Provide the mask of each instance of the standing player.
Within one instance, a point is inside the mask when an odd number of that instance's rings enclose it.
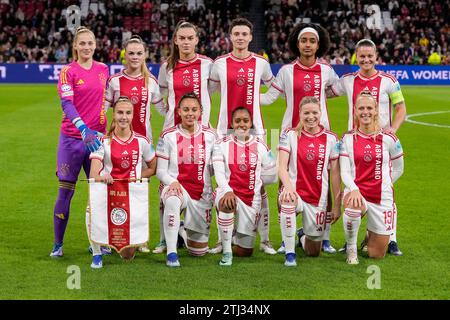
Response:
[[[114,104],[120,96],[127,96],[131,101],[134,107],[132,125],[133,131],[148,138],[152,142],[151,115],[150,104],[154,105],[159,113],[164,116],[167,110],[160,92],[157,80],[149,71],[146,64],[146,55],[145,44],[141,38],[137,35],[133,35],[124,45],[126,63],[125,68],[120,72],[110,77],[106,94],[106,105]]]
[[[377,102],[379,110],[379,125],[386,132],[395,134],[406,118],[406,107],[400,86],[396,78],[389,74],[379,71],[375,69],[375,64],[377,60],[377,53],[375,43],[368,39],[361,39],[356,46],[356,59],[360,68],[357,72],[344,75],[332,88],[331,95],[346,95],[348,99],[349,113],[348,129],[351,130],[355,127],[354,120],[354,106],[356,101],[356,97],[364,90],[369,90],[375,98]],[[399,256],[403,254],[398,247],[396,238],[397,216],[395,214],[394,229],[389,244],[388,253]],[[362,245],[363,250],[366,250],[367,240],[366,238]],[[395,116],[392,122],[392,112],[394,108]]]
[[[167,97],[168,109],[165,119],[163,129],[167,129],[182,122],[176,109],[182,96],[187,93],[194,92],[200,99],[203,111],[200,117],[202,125],[209,126],[211,104],[211,100],[208,88],[208,82],[211,68],[213,63],[211,59],[205,56],[196,53],[196,47],[199,41],[197,28],[193,23],[182,21],[177,24],[173,35],[171,51],[167,61],[162,64],[159,73],[158,81],[162,94]],[[166,245],[163,232],[162,217],[164,209],[160,203],[160,242],[153,251],[155,253],[163,253],[166,249]]]
[[[153,104],[161,115],[166,115],[167,108],[160,93],[158,83],[155,77],[149,71],[146,64],[146,51],[145,44],[141,38],[137,35],[133,35],[124,45],[125,52],[124,56],[126,61],[125,69],[111,77],[108,82],[108,86],[106,96],[106,106],[115,103],[120,96],[125,96],[129,97],[134,107],[134,112],[132,124],[133,131],[148,138],[152,142],[151,115],[150,104]],[[143,246],[138,249],[142,252],[149,252],[148,246]]]
[[[69,217],[70,205],[74,192],[79,173],[82,167],[88,177],[90,169],[89,153],[97,150],[101,144],[98,138],[99,133],[104,135],[107,121],[104,103],[106,82],[109,76],[108,67],[104,64],[93,60],[96,43],[95,34],[85,27],[79,27],[76,31],[73,42],[73,61],[62,69],[58,84],[58,90],[64,115],[62,122],[57,154],[57,174],[59,181],[59,192],[54,209],[54,226],[55,240],[50,257],[63,257],[63,240]]]
[[[182,96],[187,93],[194,92],[199,98],[201,102],[203,110],[200,118],[202,125],[209,126],[211,106],[211,100],[208,88],[208,82],[211,69],[213,62],[210,58],[196,53],[196,47],[199,41],[197,28],[193,23],[182,21],[176,27],[172,39],[172,46],[170,54],[167,61],[162,64],[159,73],[158,80],[162,95],[167,96],[168,109],[163,128],[166,129],[181,123],[181,119],[176,109]]]
[[[90,154],[91,163],[90,178],[94,178],[96,182],[104,182],[108,184],[114,183],[114,179],[135,179],[148,178],[155,174],[156,167],[155,152],[151,142],[148,138],[132,130],[133,117],[135,107],[130,99],[125,96],[117,98],[113,108],[113,119],[107,135],[101,138],[102,142],[102,146],[95,152]],[[91,265],[92,268],[102,268],[103,264],[100,246],[92,242],[91,243],[93,258]],[[131,247],[124,249],[120,252],[121,257],[128,260],[133,258],[136,249]],[[86,213],[86,225],[89,233],[89,215]],[[144,162],[147,166],[142,166]]]
[[[325,129],[330,130],[330,122],[328,116],[326,94],[326,90],[332,86],[339,78],[331,66],[325,63],[318,61],[318,57],[324,57],[330,46],[329,33],[319,25],[308,23],[301,23],[294,27],[288,38],[289,47],[296,56],[298,58],[291,63],[283,66],[279,71],[275,80],[267,93],[261,95],[261,105],[272,104],[281,93],[286,101],[286,109],[282,123],[282,130],[298,127],[299,119],[299,107],[301,99],[306,96],[314,96],[320,101],[321,113],[320,123]],[[327,229],[323,239],[322,248],[325,252],[332,253],[337,251],[331,246],[330,239],[330,214],[327,212]],[[328,211],[331,211],[331,199],[329,196],[328,203]],[[284,253],[284,245],[277,252]]]
[[[370,90],[363,90],[355,99],[355,106],[353,111],[355,128],[344,135],[342,139],[342,148],[340,154],[341,177],[345,185],[344,196],[344,213],[343,222],[346,240],[347,264],[358,264],[357,251],[356,245],[359,227],[361,223],[361,216],[367,213],[368,219],[367,225],[368,233],[368,256],[374,258],[383,258],[386,252],[389,243],[389,239],[394,229],[395,219],[397,212],[394,197],[393,185],[403,173],[403,153],[401,144],[395,135],[381,130],[379,119],[380,115],[378,105]]]
[[[340,217],[340,187],[339,158],[339,145],[337,136],[323,127],[320,123],[321,116],[320,103],[316,97],[303,97],[299,106],[299,123],[295,129],[286,129],[280,137],[279,150],[279,174],[282,185],[279,198],[280,206],[280,222],[283,241],[285,245],[286,257],[285,266],[296,266],[295,242],[296,222],[296,212],[303,212],[303,226],[299,233],[299,242],[308,256],[319,256],[321,249],[321,244],[326,228],[327,203],[329,187],[328,164],[330,167],[334,199],[332,214],[332,224]]]
[[[184,226],[187,236],[186,244],[189,254],[196,256],[204,256],[208,251],[209,228],[210,226],[212,202],[211,160],[214,143],[217,137],[213,129],[198,123],[203,109],[199,100],[195,93],[187,93],[181,97],[177,110],[181,123],[163,131],[160,136],[157,148],[158,165],[157,176],[163,185],[161,193],[161,200],[164,205],[163,227],[167,246],[167,267],[180,267],[177,251],[177,241],[180,225],[180,214],[184,209]]]
[[[250,134],[250,130],[253,126],[251,112],[245,107],[237,107],[231,114],[233,133],[217,141],[214,147],[213,162],[215,175],[218,186],[215,204],[218,211],[218,222],[223,250],[223,255],[219,264],[223,266],[232,266],[232,237],[234,229],[235,255],[240,256],[248,256],[252,255],[260,213],[262,198],[261,190],[263,184],[275,183],[277,179],[276,168],[276,161],[266,144],[260,138]]]
[[[214,63],[211,73],[210,80],[214,83],[216,88],[220,85],[221,99],[217,129],[219,137],[223,137],[227,134],[227,130],[231,127],[231,116],[234,110],[240,106],[245,106],[249,110],[256,135],[262,138],[266,135],[261,114],[259,96],[261,80],[268,86],[273,80],[273,76],[269,62],[261,56],[249,51],[249,44],[252,40],[253,24],[245,18],[237,18],[231,22],[229,30],[230,38],[233,45],[233,50],[228,54],[217,58]],[[276,254],[269,239],[269,205],[266,193],[264,189],[261,191],[263,197],[260,223],[258,228],[261,238],[260,249],[269,254]],[[215,248],[211,249],[210,253],[217,253],[222,250],[220,239]]]

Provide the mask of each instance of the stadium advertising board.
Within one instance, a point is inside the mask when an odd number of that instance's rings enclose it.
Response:
[[[56,83],[60,72],[64,65],[62,64],[43,64],[31,63],[25,64],[0,64],[0,83]],[[450,85],[450,66],[413,66],[391,65],[383,65],[376,68],[395,76],[402,85]],[[354,65],[332,65],[338,75],[341,76],[344,74],[357,71],[358,67]],[[110,64],[110,73],[113,74],[122,70],[123,66],[119,64]],[[159,72],[159,64],[149,64],[148,66],[152,73],[157,77]],[[271,64],[273,74],[277,74],[282,65],[280,64]]]

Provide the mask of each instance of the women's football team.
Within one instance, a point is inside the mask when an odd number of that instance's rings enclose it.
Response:
[[[58,87],[63,113],[57,156],[58,195],[54,209],[54,243],[50,257],[62,257],[64,236],[69,217],[70,204],[82,166],[87,177],[109,184],[118,178],[127,178],[130,173],[110,159],[124,145],[132,143],[139,147],[139,179],[156,175],[160,182],[160,241],[153,253],[166,253],[168,267],[180,267],[178,251],[180,240],[192,256],[223,252],[219,266],[232,266],[233,256],[247,257],[252,255],[257,233],[266,234],[261,250],[269,254],[276,253],[268,239],[268,212],[265,185],[280,182],[277,202],[282,239],[279,253],[285,254],[285,267],[296,267],[296,246],[302,248],[306,255],[317,257],[321,251],[334,252],[328,237],[330,226],[340,218],[343,206],[343,226],[346,243],[347,264],[358,264],[357,239],[362,217],[367,216],[367,233],[363,246],[369,257],[379,259],[384,257],[386,252],[401,256],[396,242],[397,212],[394,196],[393,185],[403,172],[403,150],[395,134],[406,116],[406,109],[400,87],[396,79],[375,69],[376,46],[370,39],[363,39],[356,45],[356,55],[360,70],[339,79],[330,66],[319,60],[328,51],[329,37],[325,29],[313,24],[299,24],[289,37],[289,45],[297,57],[294,62],[283,67],[275,80],[262,59],[248,50],[253,28],[250,21],[239,17],[232,22],[229,32],[234,47],[232,52],[214,61],[195,52],[199,41],[197,27],[190,22],[180,22],[175,29],[169,61],[162,65],[158,81],[148,70],[145,61],[147,47],[139,36],[133,36],[124,45],[126,62],[123,71],[110,77],[107,66],[93,59],[96,43],[95,33],[84,27],[77,28],[73,41],[73,61],[61,70]],[[265,143],[265,132],[259,109],[259,84],[256,97],[240,99],[232,96],[241,87],[251,85],[255,78],[269,85],[269,92],[261,97],[261,104],[271,104],[281,92],[286,101],[287,107],[279,140],[277,160]],[[326,109],[326,98],[346,94],[349,100],[349,130],[340,139],[331,131]],[[216,131],[210,124],[211,94],[217,90],[222,91],[220,115],[226,115],[227,130]],[[154,151],[150,117],[151,103],[165,118],[164,127]],[[102,268],[102,255],[111,253],[108,247],[91,242],[92,268]],[[219,243],[212,251],[208,249],[213,207],[216,212]],[[136,250],[148,252],[146,243],[120,253],[124,259],[133,259]],[[106,113],[109,106],[114,110],[110,129],[106,132]],[[391,105],[395,106],[395,119],[391,126]],[[302,213],[302,227],[297,229],[297,216]],[[222,82],[214,79],[210,74],[226,76]],[[319,93],[314,87],[318,80],[322,85]],[[248,73],[248,66],[253,64],[255,73]],[[218,184],[213,188],[212,175]],[[231,95],[223,97],[229,88]],[[241,103],[250,99],[252,104]]]

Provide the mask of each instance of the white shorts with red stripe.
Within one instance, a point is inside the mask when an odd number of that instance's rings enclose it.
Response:
[[[322,240],[326,228],[326,224],[331,222],[331,215],[327,213],[326,208],[321,208],[314,205],[306,202],[302,200],[298,193],[296,191],[297,199],[296,213],[302,213],[302,223],[303,231],[307,236],[314,237],[318,241]],[[282,185],[279,189],[279,197],[284,189]],[[279,204],[281,199],[278,199]]]
[[[391,201],[382,201],[381,204],[370,202],[364,199],[364,205],[366,209],[362,214],[367,214],[368,219],[367,224],[367,229],[377,234],[384,235],[391,235],[395,229],[395,215],[397,214],[397,210],[395,202]],[[344,192],[344,197],[350,192],[347,188]]]
[[[235,228],[236,232],[249,236],[256,237],[257,228],[260,215],[256,209],[245,204],[240,198],[236,196],[236,205],[235,224]],[[219,208],[219,203],[225,193],[221,188],[217,188],[216,191],[215,204],[216,208]]]
[[[204,234],[209,236],[211,220],[211,211],[213,203],[211,200],[207,200],[202,198],[200,200],[196,200],[192,199],[186,190],[181,186],[183,192],[183,196],[178,196],[181,201],[181,210],[184,211],[184,228],[200,233]],[[170,186],[164,186],[161,192],[161,198],[164,205],[168,196],[167,192]]]

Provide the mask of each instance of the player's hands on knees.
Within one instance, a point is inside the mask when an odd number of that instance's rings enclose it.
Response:
[[[340,206],[334,206],[331,212],[331,224],[333,224],[338,221],[341,215],[341,213]]]
[[[235,212],[236,208],[236,201],[235,194],[231,191],[229,191],[223,196],[219,203],[219,207],[224,208],[231,211]]]
[[[90,152],[94,152],[98,150],[101,145],[101,143],[98,136],[102,135],[102,134],[94,130],[89,129],[86,125],[83,124],[79,129],[81,133],[84,144],[85,143],[86,147]]]
[[[347,197],[346,201],[344,201],[344,204],[346,208],[348,208],[359,209],[363,207],[364,199],[359,190],[360,189],[351,191]]]
[[[168,189],[169,194],[175,194],[179,196],[182,196],[182,189],[180,183],[177,181],[173,181],[169,186],[169,191]]]
[[[294,205],[297,199],[297,195],[295,191],[290,187],[284,187],[282,193],[281,191],[280,197],[281,203],[290,204],[290,205]]]

